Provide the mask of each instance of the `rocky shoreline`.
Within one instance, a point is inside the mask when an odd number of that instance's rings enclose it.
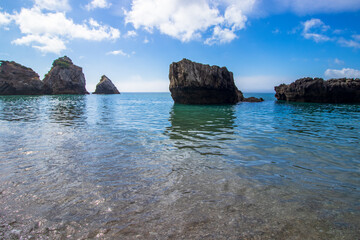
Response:
[[[184,59],[178,62],[174,62],[170,65],[169,74],[170,83],[169,88],[172,97],[175,103],[188,104],[236,104],[240,102],[261,102],[265,99],[252,97],[245,98],[240,90],[236,87],[232,73],[226,67],[212,66],[194,62]],[[54,61],[50,70],[45,76],[43,80],[40,80],[39,75],[31,69],[13,61],[0,61],[0,95],[49,95],[72,94],[90,94],[86,89],[86,80],[81,67],[74,65],[71,59],[66,56],[58,58]],[[284,84],[274,87],[276,93],[275,96],[279,101],[300,102],[331,103],[360,103],[360,79],[349,78],[331,79],[326,81],[321,78],[301,78],[290,84]],[[93,94],[120,94],[120,92],[109,78],[103,75],[97,85]]]
[[[360,79],[351,79],[347,78],[335,79],[331,79],[326,81],[321,78],[302,78],[288,85],[284,84],[275,87],[276,92],[275,96],[278,100],[294,102],[303,102],[326,103],[360,103]]]

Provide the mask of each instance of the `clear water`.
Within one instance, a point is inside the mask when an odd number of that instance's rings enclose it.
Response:
[[[243,103],[233,106],[196,106],[174,105],[169,93],[153,94],[126,94],[106,96],[99,95],[79,96],[9,96],[0,98],[0,239],[227,239],[359,239],[360,232],[360,105],[302,104],[276,102],[272,94],[257,94],[267,100],[262,103]]]

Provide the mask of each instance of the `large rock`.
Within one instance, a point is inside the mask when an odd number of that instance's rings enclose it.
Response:
[[[44,81],[46,92],[48,94],[88,94],[88,93],[85,87],[86,81],[83,73],[82,68],[77,66],[72,63],[71,59],[66,56],[58,59],[53,62],[53,66],[49,72],[45,77],[43,81]]]
[[[234,104],[244,100],[242,92],[238,90],[234,82],[233,73],[228,71],[226,67],[211,66],[193,62],[187,59],[184,59],[179,62],[175,62],[171,64],[169,74],[170,84],[169,88],[173,99],[175,103],[190,104]]]
[[[289,85],[283,84],[280,85],[275,88],[276,93],[275,97],[279,100],[298,102],[306,102],[329,103],[360,103],[360,79],[348,79],[344,78],[340,79],[332,79],[325,81],[321,78],[303,78],[297,80]]]
[[[94,93],[93,91],[93,94],[120,94],[120,93],[116,87],[109,78],[104,75],[103,75],[100,80],[100,82],[96,85],[96,89]]]
[[[15,62],[4,61],[0,61],[0,95],[39,95],[43,94],[43,82],[39,79],[39,75],[30,68],[21,65]]]

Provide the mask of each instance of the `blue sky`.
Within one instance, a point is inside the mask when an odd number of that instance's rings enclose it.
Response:
[[[337,77],[360,77],[360,0],[15,0],[0,0],[0,60],[12,60],[29,67],[39,73],[41,79],[49,70],[54,59],[66,55],[83,68],[87,82],[87,89],[92,92],[103,74],[107,75],[115,84],[121,92],[167,92],[169,83],[168,76],[169,63],[185,58],[212,65],[226,66],[233,73],[238,88],[245,92],[273,92],[273,87],[281,83],[289,83],[301,77],[322,77],[326,79]]]

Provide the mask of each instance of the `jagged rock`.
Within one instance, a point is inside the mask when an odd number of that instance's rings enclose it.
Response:
[[[96,89],[94,93],[93,91],[93,94],[120,94],[120,93],[116,87],[109,78],[104,75],[101,78],[100,82],[96,85]]]
[[[339,79],[332,79],[325,81],[321,78],[303,78],[298,80],[288,85],[282,84],[274,88],[276,92],[275,97],[279,100],[298,102],[307,102],[330,103],[360,103],[360,79],[349,79],[345,78]]]
[[[58,59],[53,62],[53,66],[49,72],[45,77],[43,81],[45,86],[46,93],[49,94],[88,94],[88,93],[85,87],[86,81],[81,67],[79,67],[73,64],[71,59],[65,56]]]
[[[243,102],[262,102],[265,100],[262,98],[250,97],[249,98],[245,98],[244,97]]]
[[[238,90],[234,82],[233,73],[228,71],[226,67],[211,66],[193,62],[187,59],[184,59],[179,62],[175,62],[171,64],[169,74],[170,84],[169,88],[173,99],[175,103],[190,104],[235,104],[244,100],[242,92]]]
[[[21,65],[15,62],[4,61],[0,61],[0,95],[39,95],[43,94],[43,82],[39,79],[39,75],[30,68]]]

